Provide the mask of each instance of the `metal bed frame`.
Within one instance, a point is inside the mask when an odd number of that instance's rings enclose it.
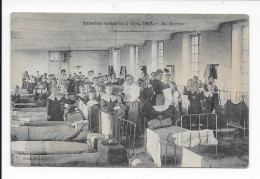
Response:
[[[245,92],[237,91],[236,94],[236,100],[240,100],[243,101],[248,105],[249,100],[248,102],[249,93],[247,92]]]
[[[86,105],[80,98],[77,103],[77,106],[82,113],[85,120],[86,118],[89,122],[89,126],[88,126],[91,131],[92,124],[91,123],[91,119],[87,118],[90,116],[91,118],[91,115],[88,115],[90,113],[91,114],[91,108],[89,108],[88,114],[85,114],[83,110],[83,106]],[[95,130],[93,129],[94,130],[90,132],[92,132]]]
[[[183,119],[184,117],[188,117],[190,118],[189,123],[190,121],[189,125],[190,123],[189,127],[190,126],[189,130],[192,131],[192,116],[198,116],[199,118],[199,123],[198,128],[200,132],[201,130],[201,116],[206,116],[207,122],[207,128],[205,129],[209,129],[209,117],[210,115],[215,117],[215,129],[212,130],[215,131],[215,136],[217,140],[218,138],[218,119],[216,114],[208,113],[204,114],[190,114],[182,115],[181,118],[181,128],[183,128]],[[215,145],[216,149],[216,156],[218,156],[218,145]],[[190,134],[190,139],[191,137],[191,132]],[[181,134],[181,138],[182,140],[182,136]],[[190,141],[191,143],[191,140]]]
[[[227,130],[228,128],[229,130],[229,126],[240,129],[244,130],[243,131],[243,135],[245,139],[246,135],[246,119],[244,119],[244,121],[243,126],[240,125],[234,122],[233,124],[233,122],[231,123],[227,121]],[[240,100],[245,102],[248,106],[248,92],[242,92],[238,91],[237,93],[236,91],[236,100]],[[227,131],[227,136],[228,134],[228,130]],[[241,98],[243,99],[240,99]]]
[[[100,111],[99,120],[99,133],[105,135],[106,137],[107,135],[109,139],[114,139],[118,141],[119,141],[119,143],[127,149],[128,157],[130,154],[130,150],[132,150],[132,154],[134,155],[135,151],[134,152],[135,145],[136,129],[136,125],[135,123],[125,119],[118,117],[112,117],[110,114],[108,119],[109,121],[109,126],[107,126],[107,130],[109,131],[109,134],[103,134],[102,131],[102,120],[106,120],[104,119],[102,119],[102,113],[108,115],[107,113]]]
[[[206,116],[207,122],[207,128],[205,129],[209,129],[209,125],[208,127],[209,121],[209,115],[216,116],[214,117],[215,121],[215,129],[212,131],[215,131],[216,135],[216,139],[218,136],[217,134],[218,130],[217,126],[218,124],[217,120],[217,116],[216,114],[208,113],[206,114],[186,114],[181,116],[181,122],[180,127],[183,128],[183,118],[185,117],[189,117],[190,126],[189,130],[191,131],[192,130],[192,126],[191,123],[194,118],[192,120],[192,116],[198,116],[199,118],[199,132],[201,129],[200,130],[201,122],[200,124],[201,118],[201,116]],[[164,159],[165,159],[164,163],[165,167],[167,166],[167,162],[168,146],[174,146],[174,161],[175,167],[177,167],[177,163],[176,148],[176,144],[163,140],[160,139],[160,143],[161,142],[166,145],[165,148],[165,154]],[[218,154],[218,145],[214,145],[215,147],[215,155],[217,158]],[[146,157],[147,150],[146,146],[147,140],[147,133],[145,132],[146,139],[145,142],[145,155]],[[144,120],[146,124],[147,120],[146,117]],[[191,135],[190,133],[190,137],[191,139]],[[179,146],[182,147],[184,146]],[[197,119],[196,117],[195,119]],[[190,146],[189,148],[191,148]]]
[[[218,90],[219,92],[219,103],[220,105],[224,105],[225,104],[222,104],[222,100],[224,96],[224,99],[229,100],[231,100],[231,91],[222,90]]]

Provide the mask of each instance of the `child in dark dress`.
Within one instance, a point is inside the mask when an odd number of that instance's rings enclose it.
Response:
[[[16,85],[15,90],[12,94],[11,97],[11,101],[15,103],[18,103],[20,99],[20,96],[19,87],[20,86]]]
[[[30,79],[28,83],[28,86],[27,90],[29,94],[33,94],[34,88],[36,87],[37,83],[35,80],[35,77],[31,75]]]
[[[120,109],[120,107],[118,106],[116,106],[117,101],[117,97],[113,95],[112,94],[112,87],[111,85],[107,85],[105,89],[105,93],[101,98],[100,100],[101,110],[110,114],[111,115],[113,115],[116,110]]]
[[[35,96],[34,98],[35,103],[36,101],[36,106],[39,107],[46,107],[47,95],[47,89],[41,84],[37,86],[34,91]]]
[[[76,78],[74,80],[74,93],[77,94],[79,93],[80,79],[79,75],[78,77],[77,75]]]
[[[145,77],[144,80],[144,86],[141,90],[140,97],[140,102],[141,114],[144,116],[141,118],[145,117],[148,121],[152,119],[154,115],[153,115],[151,111],[153,111],[152,104],[152,98],[154,94],[153,86],[150,83],[150,79],[147,77]]]
[[[91,131],[94,129],[99,127],[99,103],[96,99],[95,97],[95,93],[92,89],[91,92],[90,90],[88,94],[89,98],[89,101],[87,102],[87,106],[89,109],[88,115],[87,119],[90,121]]]
[[[204,86],[206,99],[205,98],[206,103],[205,101],[206,107],[206,112],[209,113],[213,113],[211,112],[215,113],[215,111],[218,105],[219,105],[218,90],[217,86],[215,85],[214,80],[212,76],[211,75],[208,79],[209,83]]]
[[[194,81],[192,87],[188,93],[188,98],[190,102],[190,105],[188,111],[189,114],[202,114],[202,104],[204,97],[204,93],[199,90],[199,86],[198,82]]]

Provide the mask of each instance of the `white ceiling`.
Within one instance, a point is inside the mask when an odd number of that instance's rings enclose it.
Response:
[[[170,39],[173,33],[184,31],[196,31],[217,30],[220,23],[244,19],[248,17],[244,15],[182,15],[174,14],[170,15],[162,14],[85,14],[37,13],[13,13],[11,17],[11,43],[12,49],[33,49],[56,50],[107,50],[111,47],[115,47],[115,34],[116,36],[116,47],[121,47],[127,44],[131,44],[136,45],[143,44],[145,40],[163,40]],[[108,22],[128,22],[128,25],[83,25],[83,21]],[[186,23],[182,26],[164,26],[160,24],[163,22],[175,22]],[[154,26],[144,25],[140,23],[145,22],[154,22]],[[130,22],[139,22],[141,25],[130,25]]]

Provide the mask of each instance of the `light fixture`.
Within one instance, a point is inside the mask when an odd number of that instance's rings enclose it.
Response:
[[[115,31],[115,45],[113,49],[114,53],[115,52],[120,49],[118,48],[117,47],[117,31],[115,29],[114,33]]]

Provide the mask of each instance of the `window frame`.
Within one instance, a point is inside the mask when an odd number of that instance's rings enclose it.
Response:
[[[200,70],[200,56],[201,40],[201,34],[197,34],[195,35],[191,35],[191,42],[190,47],[191,47],[190,51],[191,55],[191,71],[193,76],[199,76]]]
[[[138,77],[139,75],[139,48],[136,44],[135,49],[135,76]]]
[[[159,68],[163,68],[164,64],[164,41],[159,41],[158,44],[158,64]]]
[[[247,26],[243,26],[242,45],[242,83],[242,91],[245,92],[249,92],[249,27]]]

